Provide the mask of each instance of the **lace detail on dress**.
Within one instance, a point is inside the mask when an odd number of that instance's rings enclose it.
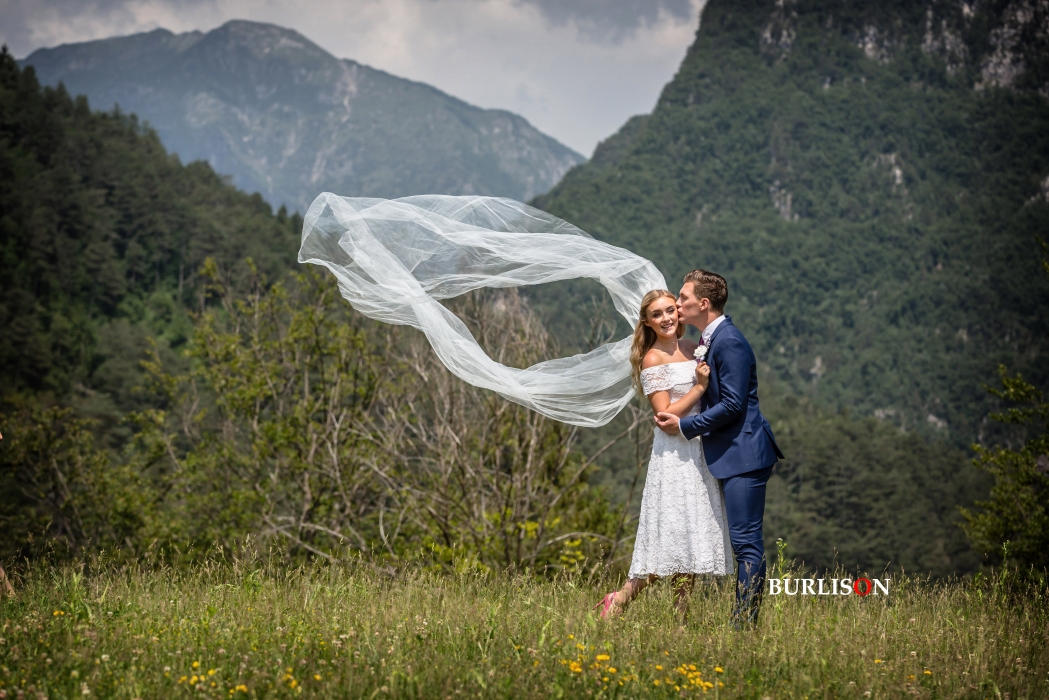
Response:
[[[695,371],[696,361],[692,360],[665,364],[643,369],[640,374],[643,389],[646,396],[661,390],[670,391],[679,385],[687,384],[689,389],[695,382]]]
[[[646,397],[657,391],[669,391],[671,403],[683,397],[696,383],[695,370],[697,362],[694,360],[670,363],[643,369],[640,376],[643,390]],[[691,411],[692,413],[698,411],[698,401]]]
[[[645,391],[645,397],[658,391],[668,391],[676,386],[687,382],[690,389],[695,382],[695,360],[689,360],[685,362],[671,362],[667,364],[659,364],[654,367],[648,367],[641,370],[641,386]],[[687,376],[683,371],[687,366],[688,370]]]
[[[651,574],[666,576],[677,573],[708,573],[724,575],[732,570],[732,556],[723,496],[719,482],[709,473],[700,439],[688,440],[680,435],[669,435],[656,428],[641,506],[629,578],[638,578]],[[662,390],[669,391],[672,403],[684,396],[695,383],[695,361],[666,364],[641,370],[642,385],[646,395]],[[692,412],[700,411],[698,401]]]

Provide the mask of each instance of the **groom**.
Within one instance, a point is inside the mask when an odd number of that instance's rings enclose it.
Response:
[[[738,630],[745,622],[756,623],[766,571],[762,530],[766,485],[775,463],[784,457],[775,441],[770,426],[759,410],[755,355],[744,336],[724,313],[728,292],[726,280],[718,274],[702,270],[694,270],[685,276],[678,300],[679,320],[702,331],[702,342],[695,356],[711,366],[709,386],[701,399],[701,412],[681,418],[661,411],[656,417],[657,425],[668,434],[680,433],[690,440],[702,435],[704,452],[710,472],[720,480],[724,494],[731,542],[738,566],[736,600],[732,623]]]

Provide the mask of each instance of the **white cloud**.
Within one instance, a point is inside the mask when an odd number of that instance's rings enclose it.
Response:
[[[24,56],[36,48],[151,30],[161,26],[175,32],[211,29],[232,18],[269,22],[297,30],[336,56],[350,58],[404,77],[429,83],[466,101],[487,108],[502,108],[521,114],[540,129],[588,156],[596,142],[610,135],[631,115],[651,111],[663,86],[671,79],[694,36],[703,0],[614,0],[617,11],[599,15],[596,1],[567,3],[553,14],[548,0],[321,0],[307,4],[295,0],[7,0],[0,9],[0,37],[16,56]],[[683,10],[691,3],[691,15]]]

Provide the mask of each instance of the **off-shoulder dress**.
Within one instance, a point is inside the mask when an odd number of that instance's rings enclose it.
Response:
[[[629,578],[640,578],[650,575],[664,576],[694,573],[727,574],[733,564],[723,495],[719,481],[711,475],[706,463],[700,437],[690,441],[681,435],[668,435],[656,427],[643,495]],[[668,391],[673,402],[686,394],[695,383],[696,360],[666,364],[644,369],[641,373],[642,386],[646,396],[660,390]],[[698,402],[691,412],[700,412]]]

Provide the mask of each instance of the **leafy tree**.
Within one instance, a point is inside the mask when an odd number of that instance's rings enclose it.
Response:
[[[999,366],[1001,389],[990,389],[993,395],[1013,405],[1004,412],[992,416],[1000,422],[1024,427],[1029,435],[1018,450],[1007,446],[987,447],[977,444],[972,447],[977,453],[976,465],[994,476],[995,482],[989,500],[978,502],[979,511],[962,510],[966,523],[966,531],[975,546],[995,561],[1005,558],[1021,567],[1043,572],[1049,567],[1049,403],[1041,392],[1018,374],[1010,376],[1006,367]],[[1042,260],[1045,271],[1049,275],[1049,260]],[[1049,247],[1042,243],[1043,249],[1049,251]]]
[[[1039,434],[1024,441],[1021,448],[973,446],[977,453],[976,465],[994,476],[995,481],[989,500],[976,502],[979,510],[962,509],[966,532],[977,549],[987,554],[992,561],[1000,561],[1003,557],[1021,567],[1044,571],[1049,565],[1049,449],[1049,403],[1044,399],[1043,394],[1019,375],[1010,376],[1004,366],[1000,368],[1001,389],[992,389],[993,395],[1016,405],[993,417],[1003,422],[1033,428]]]
[[[95,552],[102,548],[125,547],[138,538],[149,503],[145,500],[148,492],[130,469],[111,464],[108,453],[95,447],[89,421],[75,418],[70,410],[62,408],[36,409],[23,406],[2,416],[2,432],[6,438],[0,442],[0,529],[5,534],[0,540],[0,562],[49,554],[63,557]]]
[[[466,561],[483,568],[527,567],[539,570],[575,569],[587,560],[599,565],[615,538],[618,515],[586,482],[592,463],[575,450],[577,430],[459,382],[444,369],[422,337],[364,319],[340,298],[335,281],[312,271],[269,286],[259,274],[242,294],[224,282],[213,260],[203,270],[220,305],[200,315],[188,351],[193,368],[185,374],[166,374],[157,356],[148,366],[162,408],[138,413],[133,462],[139,472],[151,474],[165,496],[149,537],[189,556],[215,545],[229,549],[249,535],[283,539],[295,555],[329,557],[338,549],[351,549],[376,562],[397,566],[414,561],[443,567]],[[526,364],[548,349],[549,339],[533,314],[511,293],[466,303],[459,311],[492,353],[509,362]]]

